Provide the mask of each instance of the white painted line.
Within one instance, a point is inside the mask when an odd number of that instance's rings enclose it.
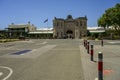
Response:
[[[115,44],[117,42],[109,42],[107,43]]]
[[[114,44],[120,43],[120,42],[109,42],[107,43]]]
[[[48,42],[45,41],[41,44],[46,44]]]
[[[1,80],[6,80],[12,75],[13,71],[11,68],[3,66],[0,66],[0,68],[6,69],[10,71],[10,73],[4,78]]]
[[[98,78],[95,78],[95,80],[98,80]]]
[[[19,55],[23,55],[25,54],[21,54]]]
[[[4,73],[0,72],[0,76],[4,75],[2,74]]]

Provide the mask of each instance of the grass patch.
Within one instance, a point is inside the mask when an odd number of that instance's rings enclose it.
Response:
[[[0,43],[11,42],[15,41],[19,41],[19,39],[0,39]]]

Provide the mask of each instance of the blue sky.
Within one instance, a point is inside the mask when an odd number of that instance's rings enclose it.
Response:
[[[67,19],[66,18],[69,13],[70,14],[75,18],[80,17],[87,16],[88,20],[88,26],[91,27],[97,26],[97,21],[99,17],[103,14],[105,10],[109,8],[114,6],[116,3],[120,3],[120,0],[0,0],[0,29],[5,29],[3,28],[9,27],[7,26],[13,22],[15,24],[27,24],[28,21],[30,21],[32,25],[33,24],[38,28],[43,27],[47,27],[47,24],[43,22],[45,21],[44,20],[48,19],[48,23],[48,27],[53,27],[52,19],[53,21],[54,17]]]

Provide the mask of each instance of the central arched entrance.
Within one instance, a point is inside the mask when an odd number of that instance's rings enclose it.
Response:
[[[71,30],[69,30],[65,33],[67,34],[67,38],[73,38],[73,31]]]

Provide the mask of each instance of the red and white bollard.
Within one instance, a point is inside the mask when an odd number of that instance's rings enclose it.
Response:
[[[98,80],[103,80],[103,56],[102,52],[99,52],[98,55]]]
[[[89,55],[89,42],[87,42],[87,52]]]
[[[87,40],[85,40],[85,49],[87,49]]]
[[[93,44],[91,44],[91,50],[90,54],[91,58],[91,61],[94,61],[94,53]]]

